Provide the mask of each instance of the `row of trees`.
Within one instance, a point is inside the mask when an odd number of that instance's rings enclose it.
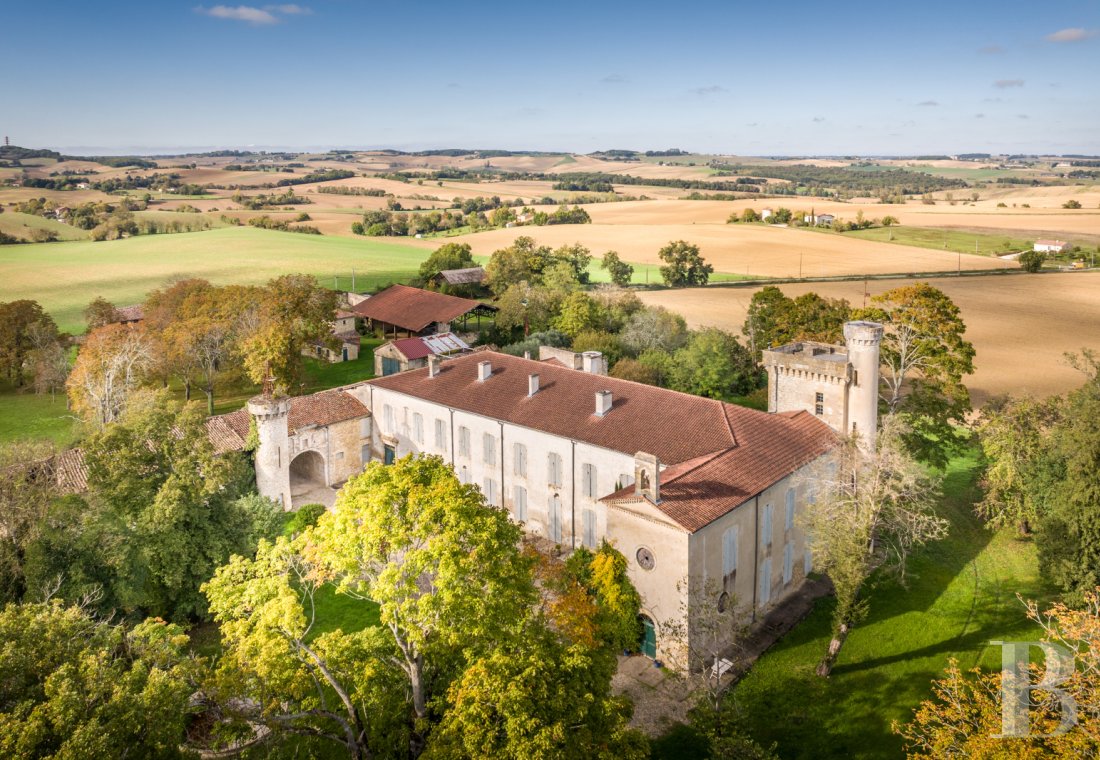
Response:
[[[301,350],[310,343],[332,341],[331,324],[336,308],[336,293],[320,286],[313,277],[301,275],[287,275],[272,280],[265,286],[214,286],[202,279],[184,280],[151,293],[144,304],[144,320],[137,325],[108,324],[92,328],[82,346],[67,385],[74,408],[93,426],[103,426],[118,418],[132,392],[141,386],[165,384],[173,377],[183,385],[187,400],[196,386],[206,394],[208,413],[213,413],[215,391],[219,384],[244,377],[259,385],[270,379],[278,387],[289,389],[299,380],[302,367]],[[96,312],[114,307],[103,303]]]

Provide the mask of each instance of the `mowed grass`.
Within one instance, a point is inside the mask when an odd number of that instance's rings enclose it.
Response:
[[[389,241],[318,236],[241,227],[189,233],[140,236],[109,242],[84,241],[0,247],[0,301],[27,298],[37,300],[53,316],[63,331],[84,332],[82,310],[94,298],[101,295],[119,306],[142,302],[148,292],[180,278],[202,277],[216,284],[256,284],[286,273],[314,274],[326,285],[335,273],[347,273],[355,268],[358,288],[367,290],[377,284],[407,280],[415,275],[419,264],[430,251]]]
[[[1016,540],[1012,531],[990,532],[973,517],[972,505],[977,496],[978,463],[974,454],[954,460],[948,468],[940,513],[952,523],[948,537],[919,551],[912,560],[908,589],[883,579],[870,595],[870,617],[850,634],[831,677],[823,680],[813,673],[829,641],[833,599],[820,600],[811,615],[780,643],[762,657],[733,693],[754,737],[766,744],[777,743],[781,758],[892,758],[902,756],[902,742],[891,730],[891,721],[906,722],[920,701],[929,697],[931,681],[939,677],[951,656],[965,669],[978,665],[992,669],[1000,666],[1000,650],[990,640],[1026,640],[1036,638],[1036,627],[1028,622],[1016,595],[1046,603],[1053,597],[1039,577],[1033,544]]]
[[[899,226],[890,226],[840,233],[845,237],[851,237],[880,242],[965,253],[992,256],[1021,251],[1030,250],[1037,236],[1029,238],[1021,237],[1017,231],[1007,231],[1003,234],[946,228]]]
[[[19,392],[4,384],[0,389],[0,443],[22,440],[43,440],[52,442],[57,448],[65,448],[75,440],[78,434],[77,422],[73,413],[67,409],[65,395],[36,394],[32,392]]]

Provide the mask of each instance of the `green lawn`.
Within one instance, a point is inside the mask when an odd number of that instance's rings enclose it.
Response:
[[[1020,237],[1019,232],[1001,234],[944,228],[890,226],[840,233],[844,236],[876,241],[934,249],[973,254],[977,244],[977,253],[991,256],[1031,249],[1036,236],[1031,238]]]
[[[29,240],[33,229],[42,229],[54,232],[60,240],[82,240],[88,238],[88,232],[57,220],[35,215],[7,210],[0,214],[0,231],[15,236],[24,240]]]
[[[122,306],[142,301],[149,291],[181,277],[203,277],[215,283],[260,283],[282,274],[298,272],[317,275],[326,285],[336,273],[347,274],[354,268],[359,289],[412,278],[428,251],[387,240],[307,235],[242,227],[233,227],[203,232],[141,236],[110,242],[83,241],[0,247],[0,301],[28,298],[37,300],[52,314],[63,331],[83,332],[82,309],[98,295]]]
[[[0,442],[19,440],[50,440],[59,448],[64,448],[76,439],[76,420],[67,409],[65,394],[57,394],[54,398],[47,394],[38,395],[31,392],[17,392],[7,386],[0,386]]]
[[[761,659],[733,692],[754,737],[765,744],[776,742],[783,758],[893,758],[902,755],[902,743],[890,730],[891,720],[906,721],[919,702],[930,695],[930,682],[940,674],[950,657],[957,657],[962,667],[999,667],[1000,651],[987,642],[1033,638],[1036,634],[1015,594],[1047,602],[1053,597],[1039,577],[1033,545],[1016,540],[1011,531],[990,533],[975,520],[970,507],[976,495],[977,462],[973,456],[954,460],[948,469],[942,513],[952,524],[948,538],[926,548],[913,558],[908,591],[886,581],[870,595],[870,618],[851,633],[830,679],[819,679],[813,672],[829,640],[832,599],[820,600],[812,614]]]

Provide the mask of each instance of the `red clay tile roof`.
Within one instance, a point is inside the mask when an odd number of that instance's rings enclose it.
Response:
[[[676,464],[738,445],[739,428],[759,418],[772,419],[770,415],[717,401],[605,376],[591,374],[538,361],[487,351],[456,358],[441,364],[438,376],[429,379],[425,368],[371,380],[370,384],[485,416],[633,455],[637,450],[655,454],[663,463]],[[595,415],[595,393],[610,389],[613,399],[612,411],[602,418]],[[478,363],[490,360],[493,374],[483,383],[477,380]],[[528,398],[528,374],[540,374],[540,391]]]
[[[344,391],[337,389],[291,398],[288,422],[288,433],[293,436],[299,429],[311,426],[324,426],[343,421],[369,416],[370,412],[360,401]],[[210,418],[207,429],[219,419],[240,438],[242,448],[250,427],[249,414],[246,408],[231,413]]]
[[[143,305],[134,305],[116,308],[116,313],[119,322],[130,322],[143,320],[144,316],[144,310]]]
[[[485,306],[477,301],[401,285],[395,285],[355,305],[353,309],[359,316],[386,323],[413,332],[419,332],[437,322],[450,322],[480,306]]]
[[[82,493],[87,490],[87,468],[82,449],[69,449],[58,454],[54,459],[55,472],[58,485],[62,492],[68,494]]]
[[[835,432],[808,412],[770,414],[723,402],[559,366],[552,362],[530,360],[494,352],[482,352],[444,362],[435,378],[428,378],[426,368],[371,380],[369,384],[482,415],[633,455],[639,451],[655,454],[666,467],[662,474],[660,509],[688,531],[698,530],[830,449],[836,442]],[[614,400],[611,412],[602,418],[595,415],[595,392],[610,389]],[[478,363],[490,360],[493,372],[486,382],[477,381]],[[527,397],[529,373],[540,374],[540,391],[531,397]],[[606,500],[622,502],[635,499],[632,487],[610,495]]]
[[[407,338],[391,341],[392,345],[409,361],[424,358],[432,354],[443,355],[469,350],[470,348],[467,344],[452,333],[448,332],[429,336]]]
[[[712,456],[664,469],[661,474],[660,493],[661,501],[656,507],[688,531],[695,532],[744,503],[777,482],[828,451],[836,444],[837,435],[817,418],[804,411],[794,413],[739,415],[731,421],[738,435],[738,445]],[[609,503],[627,503],[637,500],[632,485],[602,499]]]

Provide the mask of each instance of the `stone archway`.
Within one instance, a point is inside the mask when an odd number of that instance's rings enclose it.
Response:
[[[320,503],[329,508],[333,503],[336,491],[328,486],[324,457],[318,451],[308,450],[298,454],[290,463],[290,484],[292,507],[296,508],[304,504]]]

